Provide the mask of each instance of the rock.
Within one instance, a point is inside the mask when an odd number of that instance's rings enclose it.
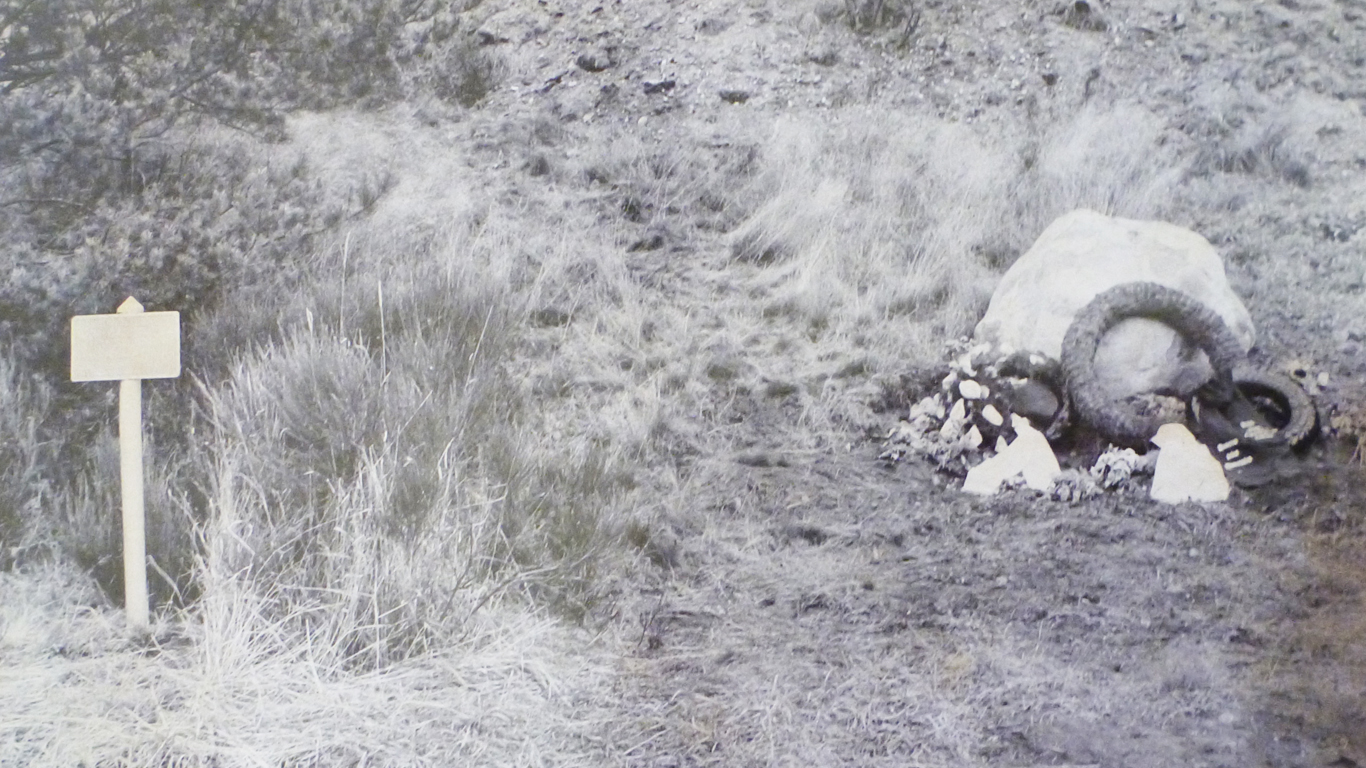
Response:
[[[1205,502],[1225,501],[1229,494],[1229,484],[1219,461],[1182,424],[1170,423],[1161,426],[1152,441],[1160,449],[1156,463],[1150,495],[1154,500],[1172,504],[1188,501]]]
[[[942,398],[935,396],[927,396],[911,407],[907,419],[913,421],[919,417],[926,416],[939,420],[943,419],[946,414],[945,408]]]
[[[750,99],[751,95],[749,91],[737,89],[723,89],[718,92],[720,98],[728,103],[735,104],[740,104],[744,103]]]
[[[1001,426],[1004,422],[1004,418],[997,408],[989,403],[982,408],[982,417],[993,426]]]
[[[1058,397],[1045,385],[1031,378],[1013,388],[1007,399],[1011,410],[1042,423],[1050,423],[1060,407]]]
[[[1002,277],[985,315],[975,329],[974,339],[993,344],[1001,352],[1029,351],[1059,360],[1063,339],[1077,312],[1099,293],[1118,284],[1139,281],[1154,282],[1184,292],[1219,314],[1246,351],[1251,348],[1256,335],[1248,312],[1229,285],[1220,256],[1202,236],[1171,224],[1111,217],[1082,208],[1056,219]],[[1164,388],[1178,389],[1203,382],[1210,372],[1203,352],[1192,348],[1178,334],[1158,322],[1136,318],[1120,322],[1103,338],[1096,355],[1096,371],[1113,398]]]
[[[1109,26],[1091,0],[1074,0],[1065,5],[1060,12],[1064,24],[1077,29],[1097,32],[1106,30]]]
[[[955,404],[948,417],[939,429],[940,437],[945,441],[955,441],[963,434],[968,422],[965,412],[962,406],[963,401],[959,400]]]
[[[590,73],[597,73],[610,68],[616,64],[610,51],[603,49],[594,49],[581,54],[576,58],[575,62],[578,67]]]
[[[1027,419],[1018,415],[1012,415],[1012,423],[1017,435],[1016,439],[998,453],[970,470],[962,486],[965,492],[983,495],[995,495],[1002,483],[1023,474],[1025,484],[1032,489],[1043,492],[1050,492],[1054,480],[1061,471],[1055,455],[1043,434],[1032,427]]]
[[[953,421],[963,421],[966,417],[966,407],[964,401],[958,400],[952,405],[948,418]]]
[[[969,450],[974,450],[980,447],[983,442],[983,436],[977,426],[973,425],[964,437],[965,445]]]
[[[972,380],[964,380],[959,383],[958,388],[962,397],[968,400],[978,400],[985,397],[984,387],[977,382]]]

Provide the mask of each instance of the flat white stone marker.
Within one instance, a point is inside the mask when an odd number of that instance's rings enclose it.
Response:
[[[1054,480],[1061,471],[1059,464],[1045,436],[1031,425],[1028,419],[1018,414],[1012,414],[1012,424],[1017,434],[1016,439],[1007,446],[998,448],[997,454],[969,470],[962,489],[966,492],[981,495],[992,495],[998,492],[1002,483],[1022,473],[1026,485],[1033,490],[1048,492],[1051,488]]]
[[[1224,501],[1229,497],[1230,487],[1220,462],[1182,424],[1168,423],[1161,426],[1151,441],[1159,448],[1150,495],[1154,500],[1177,505],[1185,501],[1207,502]]]
[[[119,307],[114,315],[74,316],[71,323],[71,368],[72,382],[120,380],[119,425],[125,599],[128,623],[131,629],[146,629],[150,623],[146,569],[141,380],[151,378],[177,378],[180,374],[180,312],[144,312],[142,305],[130,296]]]

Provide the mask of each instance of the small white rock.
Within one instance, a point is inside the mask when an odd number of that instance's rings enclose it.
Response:
[[[929,396],[921,400],[910,409],[909,418],[913,419],[919,416],[930,416],[936,419],[942,419],[945,414],[945,410],[943,402],[938,396]]]
[[[939,430],[939,434],[942,439],[946,441],[952,441],[958,439],[961,435],[962,422],[954,419],[947,419],[942,425]]]
[[[967,434],[965,440],[969,448],[974,449],[980,447],[984,439],[978,427],[974,425],[970,429]]]
[[[959,357],[954,364],[958,369],[968,376],[973,376],[977,374],[972,364],[972,355],[968,353]]]
[[[983,417],[990,423],[995,426],[1000,426],[1004,423],[1004,419],[1001,413],[991,404],[988,404],[983,407],[982,412]]]
[[[957,400],[952,407],[948,418],[951,421],[959,421],[965,418],[966,412],[965,400]]]
[[[1320,372],[1317,377],[1317,383],[1319,387],[1328,387],[1330,382],[1330,376],[1328,372]]]
[[[984,396],[983,392],[984,388],[976,381],[969,379],[960,382],[958,386],[959,391],[963,398],[970,400],[976,400],[980,399]]]

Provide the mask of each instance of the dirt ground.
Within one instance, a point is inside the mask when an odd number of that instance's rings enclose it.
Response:
[[[1133,491],[1083,505],[1052,501],[1025,490],[982,501],[965,496],[920,464],[880,468],[866,447],[812,459],[772,457],[784,467],[709,461],[688,491],[707,521],[684,526],[674,568],[654,579],[636,604],[639,639],[622,681],[626,707],[640,723],[643,744],[626,763],[646,765],[760,764],[1242,766],[1356,765],[1366,758],[1362,698],[1366,667],[1362,630],[1363,539],[1360,522],[1362,472],[1320,452],[1293,461],[1294,482],[1234,495],[1228,504],[1166,506]]]

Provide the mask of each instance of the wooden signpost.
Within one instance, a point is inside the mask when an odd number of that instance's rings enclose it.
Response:
[[[130,296],[117,308],[117,314],[74,316],[71,325],[71,360],[72,382],[120,380],[119,425],[125,602],[130,629],[145,629],[150,625],[146,567],[143,454],[141,400],[141,379],[174,378],[180,376],[180,320],[178,312],[144,312],[142,305]]]

